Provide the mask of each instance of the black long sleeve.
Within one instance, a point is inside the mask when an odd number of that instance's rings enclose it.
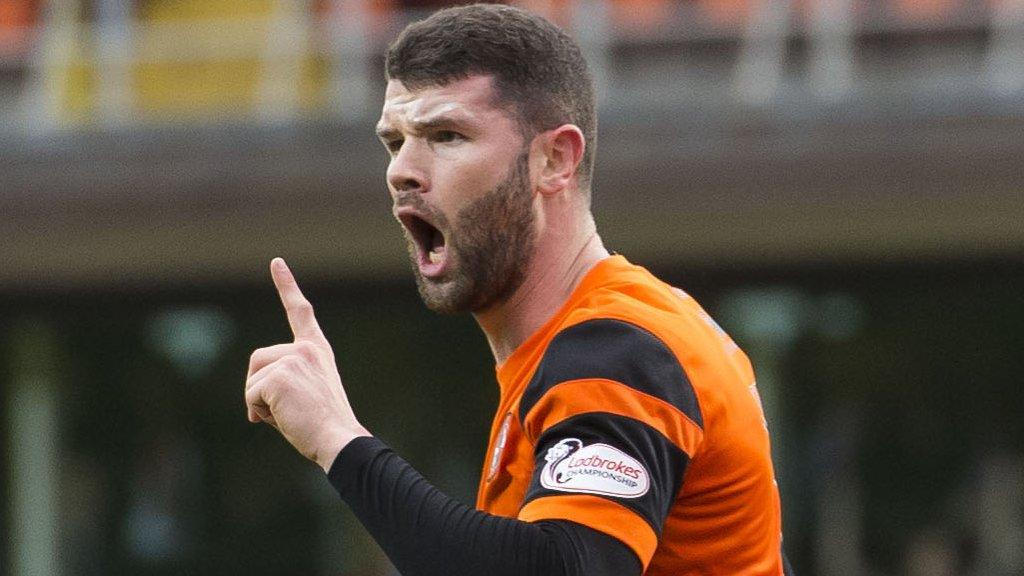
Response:
[[[403,576],[441,576],[485,574],[499,576],[639,576],[642,566],[632,550],[618,540],[593,529],[569,521],[544,521],[532,523],[496,516],[475,510],[443,494],[378,439],[365,437],[354,440],[339,453],[328,474],[329,480]]]

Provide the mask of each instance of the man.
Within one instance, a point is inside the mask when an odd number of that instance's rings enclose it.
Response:
[[[439,492],[360,424],[347,401],[330,346],[285,262],[275,258],[270,268],[294,334],[294,342],[257,350],[251,357],[245,395],[250,421],[273,424],[298,451],[317,463],[402,574],[592,575],[783,574],[780,512],[766,429],[748,359],[692,299],[604,248],[589,209],[596,126],[592,83],[579,49],[563,32],[543,19],[510,7],[478,5],[445,10],[407,28],[388,50],[386,99],[376,132],[391,155],[387,178],[396,217],[404,227],[418,289],[429,308],[446,313],[471,312],[485,333],[496,361],[501,395],[474,511]]]

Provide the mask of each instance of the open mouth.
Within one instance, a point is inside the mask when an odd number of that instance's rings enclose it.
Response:
[[[412,213],[399,214],[399,220],[409,233],[417,249],[418,256],[417,261],[420,271],[424,276],[433,277],[440,276],[445,268],[446,260],[446,240],[443,233],[424,218]]]

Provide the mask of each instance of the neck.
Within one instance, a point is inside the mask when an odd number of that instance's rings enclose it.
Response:
[[[538,248],[528,269],[526,279],[521,287],[505,302],[474,314],[477,321],[487,338],[496,362],[501,364],[528,338],[559,310],[592,267],[609,255],[596,231],[592,218],[588,218],[582,229],[571,234],[576,240],[568,243],[566,237],[538,239]],[[551,247],[563,246],[563,249],[542,249],[545,245]]]

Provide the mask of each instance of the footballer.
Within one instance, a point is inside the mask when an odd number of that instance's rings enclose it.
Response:
[[[472,313],[487,339],[496,362],[499,397],[474,509],[440,492],[359,423],[346,397],[332,348],[284,260],[274,258],[270,268],[293,334],[293,340],[253,352],[244,389],[249,420],[273,425],[298,451],[321,466],[333,486],[403,575],[679,576],[704,574],[781,575],[790,573],[782,552],[780,503],[771,460],[769,437],[749,359],[692,298],[604,247],[590,210],[596,131],[594,90],[581,50],[563,31],[540,17],[503,5],[474,5],[443,10],[407,27],[387,50],[384,104],[376,132],[391,157],[386,176],[395,216],[404,231],[418,290],[429,309],[445,313]]]

